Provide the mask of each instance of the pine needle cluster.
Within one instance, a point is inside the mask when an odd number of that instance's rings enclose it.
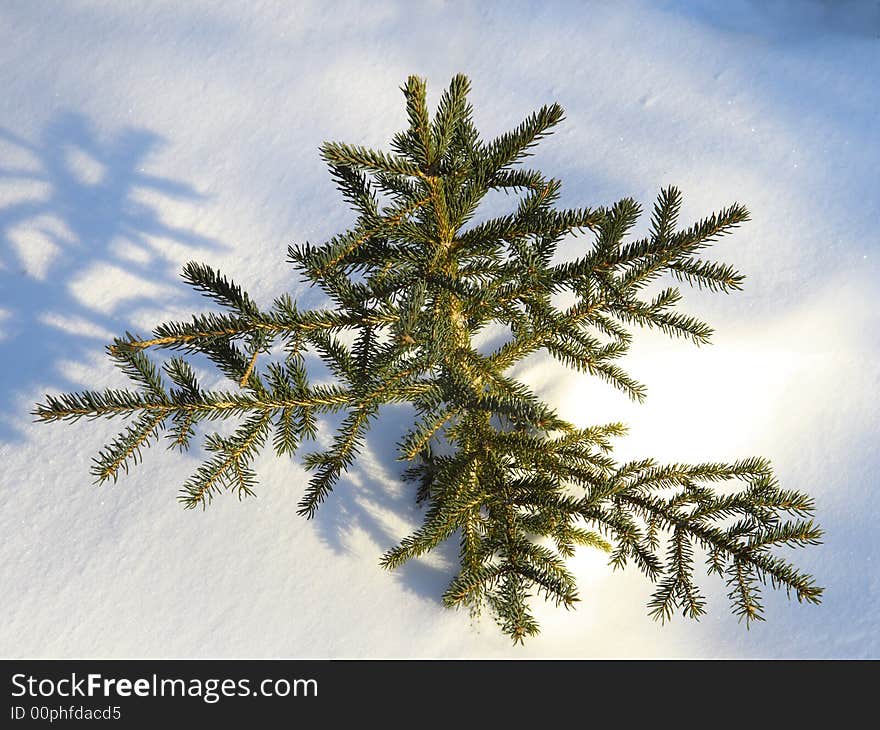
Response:
[[[252,496],[258,482],[251,463],[269,444],[279,456],[290,456],[316,437],[320,417],[339,412],[341,422],[331,446],[306,453],[302,460],[312,475],[298,509],[311,518],[353,463],[383,405],[404,403],[415,407],[414,423],[397,445],[415,496],[425,507],[423,524],[382,557],[382,566],[392,568],[457,539],[461,566],[442,598],[448,606],[488,607],[503,631],[517,643],[539,631],[529,600],[537,595],[569,609],[579,600],[575,578],[566,563],[580,545],[605,550],[616,569],[632,563],[655,584],[649,614],[664,622],[678,612],[697,619],[707,604],[693,577],[698,561],[726,581],[733,610],[747,622],[762,619],[761,590],[768,585],[815,604],[823,590],[773,549],[819,543],[822,532],[809,518],[815,506],[809,496],[779,487],[767,461],[753,457],[735,463],[659,464],[650,459],[620,464],[611,457],[611,440],[625,432],[620,423],[578,429],[509,372],[525,358],[541,351],[571,368],[596,376],[640,402],[646,390],[618,364],[640,326],[703,344],[710,339],[711,327],[680,310],[680,284],[726,293],[740,289],[743,277],[729,265],[703,258],[709,245],[748,219],[747,208],[735,203],[685,228],[678,225],[682,194],[672,186],[658,194],[646,237],[630,240],[641,207],[629,197],[609,207],[561,208],[560,182],[522,164],[534,146],[564,119],[558,104],[542,107],[510,132],[485,142],[474,127],[467,77],[454,77],[430,116],[424,80],[411,76],[403,88],[409,127],[394,137],[388,152],[329,142],[320,149],[340,192],[357,214],[355,226],[320,245],[290,246],[289,259],[300,273],[327,296],[325,309],[302,309],[287,295],[261,308],[235,283],[206,265],[188,263],[183,278],[219,305],[220,310],[160,325],[146,338],[130,332],[114,341],[107,351],[135,385],[131,390],[106,389],[46,397],[33,413],[42,422],[121,416],[130,423],[95,459],[93,473],[99,482],[118,479],[164,433],[171,447],[189,449],[200,423],[235,418],[232,435],[207,434],[204,445],[208,457],[179,493],[185,508],[203,508],[223,492]],[[206,356],[230,380],[229,390],[204,389],[185,356]],[[491,190],[509,193],[517,202],[512,213],[473,223],[481,202]],[[488,354],[474,347],[474,336],[487,325],[502,329],[508,337]],[[336,379],[332,384],[314,384],[305,366],[308,353],[319,355]],[[583,240],[582,256],[560,263],[556,247],[572,235]],[[160,365],[146,353],[160,350],[176,353]],[[661,278],[674,285],[657,291]]]

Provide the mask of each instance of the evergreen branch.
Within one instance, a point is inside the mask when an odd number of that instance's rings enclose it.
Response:
[[[218,303],[234,310],[245,316],[256,316],[259,312],[258,308],[248,296],[237,284],[218,273],[208,266],[191,260],[184,267],[182,275],[186,282]]]
[[[682,194],[674,185],[661,190],[654,207],[651,222],[651,232],[653,240],[661,243],[667,241],[674,233],[682,203]]]
[[[107,348],[108,354],[112,357],[123,372],[152,396],[165,399],[165,388],[158,370],[153,362],[142,352],[124,349],[119,346],[127,340],[117,338],[113,344]],[[127,332],[127,339],[134,339],[131,334]]]
[[[456,128],[461,122],[466,112],[466,98],[470,90],[470,82],[464,75],[458,74],[453,77],[448,88],[441,97],[433,124],[431,126],[431,135],[435,151],[434,158],[441,160],[447,154]]]
[[[339,430],[336,442],[328,452],[315,457],[306,464],[317,469],[309,484],[305,494],[298,504],[298,514],[310,519],[315,515],[317,509],[333,488],[342,472],[353,462],[367,426],[368,420],[373,414],[369,408],[363,406],[351,412]]]
[[[735,290],[741,290],[744,276],[738,272],[730,265],[703,261],[693,258],[683,258],[669,265],[670,272],[675,278],[698,288],[705,288],[710,291],[728,293]]]
[[[290,338],[316,331],[334,331],[369,324],[380,326],[392,324],[398,319],[392,312],[374,311],[356,315],[339,312],[318,310],[302,311],[293,308],[285,297],[275,303],[278,311],[262,315],[258,318],[212,314],[193,315],[192,322],[169,322],[156,328],[153,339],[140,339],[132,335],[123,339],[116,339],[109,349],[112,357],[127,351],[147,349],[151,347],[189,350],[197,353],[203,345],[215,340],[233,340],[254,334],[281,335]]]
[[[363,169],[373,172],[397,175],[419,176],[420,172],[419,167],[399,157],[376,151],[363,147],[331,142],[327,142],[321,146],[321,155],[324,160],[331,164]]]
[[[370,181],[367,176],[359,171],[347,166],[332,164],[328,166],[333,177],[337,183],[337,188],[346,200],[364,217],[374,217],[378,215],[378,202]]]
[[[127,473],[130,466],[139,463],[142,457],[141,450],[149,445],[149,441],[155,437],[160,430],[168,414],[160,412],[144,415],[133,425],[120,434],[108,446],[103,449],[93,461],[91,472],[96,478],[96,483],[102,483],[110,479],[116,482],[120,469]]]
[[[426,449],[430,441],[459,411],[445,409],[438,413],[431,414],[420,422],[404,436],[399,445],[400,459],[410,461]]]
[[[244,496],[253,496],[252,486],[254,478],[247,465],[267,436],[272,413],[267,411],[252,417],[229,440],[214,436],[213,443],[218,455],[201,466],[193,476],[183,485],[179,499],[186,509],[192,509],[200,506],[204,509],[213,499],[214,495],[223,487],[236,489],[240,500]]]
[[[321,278],[342,263],[363,244],[375,236],[380,235],[389,229],[401,225],[407,217],[431,200],[430,196],[409,204],[380,218],[375,225],[370,226],[361,232],[351,241],[335,248],[314,271],[315,278]],[[316,248],[315,253],[319,252]]]
[[[816,586],[812,578],[798,571],[786,562],[768,555],[764,550],[752,550],[748,543],[743,543],[729,536],[720,529],[689,520],[683,515],[654,499],[648,497],[629,494],[624,494],[619,497],[624,501],[655,515],[662,521],[674,529],[678,529],[692,536],[708,547],[724,552],[743,569],[748,569],[760,577],[768,577],[775,586],[780,586],[795,592],[799,601],[818,603],[823,590]],[[801,526],[804,542],[815,542],[822,533],[817,533],[809,522]]]
[[[266,411],[292,407],[307,408],[321,411],[334,410],[350,404],[352,396],[349,391],[331,387],[315,387],[302,396],[283,399],[245,394],[216,392],[204,392],[199,400],[149,400],[141,393],[121,390],[87,391],[56,396],[46,396],[46,403],[37,405],[33,413],[40,421],[76,420],[83,418],[126,416],[140,411],[159,414],[194,413],[214,417],[223,414],[235,415],[253,411]]]
[[[463,571],[452,580],[443,596],[443,602],[448,607],[456,607],[481,598],[487,591],[491,590],[502,577],[511,570],[509,565],[482,565]]]
[[[426,169],[433,163],[434,153],[434,142],[430,128],[431,124],[426,101],[426,83],[424,79],[416,76],[410,76],[402,89],[406,99],[406,108],[410,126],[408,137],[411,153],[414,160],[422,169]]]
[[[121,417],[133,419],[95,458],[92,472],[100,483],[127,471],[165,428],[171,448],[188,449],[200,422],[240,418],[231,436],[206,435],[207,458],[185,483],[178,499],[186,508],[204,507],[223,490],[251,497],[257,481],[251,464],[270,439],[276,455],[293,455],[305,439],[317,440],[321,414],[345,413],[332,443],[302,457],[312,476],[299,504],[299,513],[310,518],[353,465],[383,404],[413,404],[416,417],[397,445],[417,502],[427,504],[422,524],[384,555],[381,565],[391,570],[457,536],[460,569],[442,597],[447,606],[488,607],[502,631],[518,644],[539,630],[529,602],[537,596],[569,609],[579,601],[575,579],[566,562],[582,546],[604,550],[615,570],[633,564],[655,584],[648,613],[664,623],[676,612],[698,619],[706,608],[695,578],[696,551],[705,552],[706,571],[725,581],[734,614],[748,622],[763,619],[761,587],[783,588],[802,602],[818,603],[823,592],[814,579],[772,551],[817,545],[824,533],[813,521],[814,501],[802,492],[780,488],[767,460],[661,465],[648,458],[618,464],[611,455],[613,439],[626,431],[619,423],[577,429],[510,371],[528,357],[543,353],[572,369],[603,379],[639,401],[646,391],[621,365],[638,328],[653,328],[703,345],[713,333],[710,325],[680,310],[681,291],[660,285],[662,276],[709,292],[730,293],[742,288],[743,276],[730,265],[703,257],[705,249],[748,219],[747,209],[736,203],[679,230],[682,193],[673,187],[662,188],[654,204],[647,235],[631,240],[642,207],[629,197],[606,207],[560,207],[561,181],[518,165],[564,118],[559,105],[546,105],[509,132],[485,144],[474,125],[467,77],[455,75],[431,117],[424,80],[412,75],[403,85],[407,128],[392,138],[390,153],[330,141],[320,148],[339,193],[358,215],[353,227],[319,245],[289,246],[288,258],[309,285],[317,285],[329,301],[323,308],[305,308],[284,293],[263,311],[239,285],[205,264],[189,262],[182,277],[223,309],[158,325],[146,339],[130,332],[112,342],[107,353],[132,382],[132,389],[97,389],[47,396],[32,412],[39,422]],[[153,363],[148,347],[206,358],[237,387],[236,391],[204,390],[184,357]],[[510,213],[477,219],[480,203],[493,189],[512,198]],[[565,236],[589,233],[582,256],[560,263],[556,255]],[[315,354],[331,373],[333,384],[312,386],[306,368],[305,353]],[[502,328],[504,339],[487,355],[477,350],[474,337],[490,325]],[[273,345],[283,347],[284,361],[273,362]]]
[[[197,419],[197,414],[193,411],[172,416],[175,426],[175,432],[167,436],[171,440],[168,449],[176,448],[181,451],[187,450],[190,446],[191,439],[195,435],[194,426]]]
[[[259,353],[259,351],[255,350],[252,355],[244,372],[239,381],[239,385],[243,388],[247,386],[251,375],[254,370]]]
[[[562,121],[564,117],[564,111],[557,103],[548,106],[544,106],[521,123],[516,129],[504,134],[486,146],[483,155],[483,168],[490,175],[528,155],[530,149],[549,133],[551,129]]]

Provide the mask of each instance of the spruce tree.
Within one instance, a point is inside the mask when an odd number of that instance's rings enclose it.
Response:
[[[655,584],[648,611],[662,622],[677,612],[698,619],[706,602],[693,577],[698,559],[726,582],[733,611],[747,622],[762,619],[761,589],[767,584],[815,604],[823,590],[773,549],[819,543],[822,533],[812,521],[813,499],[779,485],[766,459],[750,457],[734,463],[658,464],[652,458],[620,464],[611,457],[612,440],[626,431],[619,422],[578,429],[509,372],[525,358],[541,351],[573,369],[599,377],[639,402],[646,390],[618,364],[640,326],[700,344],[709,342],[711,327],[679,309],[680,289],[656,283],[681,283],[725,294],[741,288],[743,277],[729,265],[702,258],[710,244],[749,219],[746,207],[735,203],[685,228],[677,226],[682,194],[672,186],[659,192],[646,237],[630,240],[641,207],[629,197],[608,207],[559,208],[560,182],[521,164],[564,117],[559,105],[544,106],[511,131],[487,143],[473,124],[468,78],[458,75],[443,93],[433,119],[428,112],[425,81],[411,76],[403,88],[409,127],[393,138],[390,153],[331,141],[320,149],[338,188],[358,216],[354,227],[320,245],[291,245],[288,258],[302,275],[326,295],[326,308],[303,309],[288,294],[260,307],[240,286],[206,265],[191,262],[183,269],[184,280],[221,306],[220,310],[158,325],[149,338],[128,332],[108,346],[109,355],[133,381],[133,390],[108,389],[49,396],[33,412],[41,422],[124,417],[131,423],[93,461],[97,482],[115,481],[165,432],[173,448],[188,449],[203,421],[236,419],[232,435],[206,434],[206,460],[183,486],[179,499],[186,508],[203,508],[223,491],[251,497],[257,484],[251,461],[269,443],[279,456],[292,456],[303,440],[315,441],[321,415],[338,412],[342,422],[331,446],[304,454],[303,463],[313,473],[298,507],[303,517],[311,518],[355,460],[383,404],[412,404],[415,422],[397,446],[416,500],[424,504],[424,522],[380,560],[392,569],[453,539],[459,542],[460,568],[442,598],[448,607],[489,608],[503,631],[517,643],[539,631],[529,603],[535,594],[569,608],[579,601],[575,580],[565,562],[580,545],[606,550],[615,569],[632,563]],[[228,390],[204,389],[185,356],[207,356],[231,382]],[[515,211],[477,223],[471,222],[490,190],[514,195]],[[488,325],[507,333],[505,341],[486,354],[473,345],[474,334]],[[307,373],[305,353],[318,354],[336,381],[317,385]],[[583,255],[563,263],[555,255],[559,243],[581,235]],[[178,353],[159,365],[147,353],[158,349]],[[559,307],[560,293],[572,303]]]

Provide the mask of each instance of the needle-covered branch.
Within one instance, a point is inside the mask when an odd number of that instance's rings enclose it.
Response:
[[[319,438],[322,417],[340,412],[336,435],[302,457],[313,476],[300,497],[299,512],[310,518],[346,481],[384,405],[411,404],[416,412],[412,426],[399,436],[398,452],[416,500],[425,505],[424,523],[381,558],[389,570],[455,539],[459,547],[460,567],[444,595],[446,605],[489,609],[504,632],[517,642],[539,631],[530,602],[537,596],[569,609],[579,601],[575,575],[565,561],[584,547],[606,550],[613,568],[634,564],[656,586],[647,608],[661,622],[678,612],[697,619],[708,605],[696,574],[701,563],[725,585],[735,613],[747,622],[762,618],[761,589],[768,584],[811,604],[819,601],[822,588],[776,551],[815,545],[823,534],[812,521],[813,501],[800,491],[781,489],[764,459],[748,458],[732,463],[660,464],[648,457],[620,465],[612,456],[612,441],[626,432],[621,424],[577,428],[515,376],[525,358],[554,358],[573,371],[598,377],[639,402],[647,391],[621,364],[638,331],[646,327],[701,345],[711,341],[712,327],[681,308],[683,285],[725,294],[742,289],[743,276],[728,264],[704,257],[708,247],[749,219],[747,209],[736,202],[687,226],[679,226],[683,195],[671,185],[661,190],[651,212],[648,234],[632,241],[642,207],[629,197],[609,205],[560,208],[562,182],[520,164],[565,118],[559,104],[544,106],[511,131],[484,142],[474,124],[469,81],[459,74],[444,92],[432,117],[423,79],[411,76],[403,86],[407,127],[392,138],[389,152],[329,141],[320,148],[337,188],[356,216],[352,227],[320,244],[290,245],[287,257],[304,279],[327,296],[324,308],[303,308],[287,293],[263,308],[236,282],[204,264],[188,262],[182,277],[221,309],[158,325],[147,337],[129,333],[110,344],[109,354],[134,386],[47,396],[33,413],[42,422],[124,417],[128,425],[99,453],[92,470],[98,481],[115,481],[165,432],[169,448],[189,449],[210,421],[233,420],[227,435],[205,433],[206,460],[183,486],[179,499],[186,508],[205,507],[223,492],[249,498],[257,489],[253,461],[266,446],[287,457]],[[477,217],[483,200],[493,190],[513,196],[510,212],[489,218]],[[229,389],[204,389],[199,374],[206,361],[230,381]],[[334,382],[312,383],[307,365],[312,357],[320,358]],[[500,336],[489,350],[475,347],[475,336],[489,329]],[[173,352],[163,364],[149,355]]]

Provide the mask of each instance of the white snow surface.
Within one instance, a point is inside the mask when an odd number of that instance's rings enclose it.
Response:
[[[877,531],[880,239],[880,5],[877,1],[702,1],[558,3],[329,2],[7,1],[0,4],[0,371],[0,656],[14,657],[880,657],[880,586]],[[120,423],[32,424],[29,409],[46,393],[126,384],[102,351],[111,336],[211,308],[180,281],[179,270],[190,258],[216,265],[265,304],[282,291],[306,291],[284,259],[287,243],[324,240],[352,221],[317,154],[324,139],[384,147],[406,121],[399,87],[411,72],[428,77],[431,103],[456,71],[471,76],[478,124],[486,138],[507,130],[543,103],[559,101],[568,114],[556,134],[539,147],[532,165],[563,180],[564,205],[603,205],[630,194],[649,209],[660,186],[674,183],[685,193],[683,223],[738,200],[749,205],[753,219],[714,251],[748,274],[745,291],[730,297],[688,292],[685,304],[716,327],[715,344],[701,348],[646,333],[624,364],[650,387],[648,402],[635,406],[607,387],[538,359],[517,372],[579,425],[624,419],[632,431],[619,441],[618,458],[653,456],[663,460],[725,460],[759,454],[771,458],[784,485],[813,493],[827,540],[795,558],[828,589],[822,606],[803,605],[767,590],[767,621],[746,631],[729,612],[722,582],[704,578],[711,614],[697,623],[679,617],[664,627],[646,617],[651,586],[637,571],[611,572],[604,555],[585,549],[574,559],[583,601],[571,612],[538,603],[543,635],[514,648],[490,620],[444,609],[438,597],[455,570],[455,547],[392,574],[379,569],[378,557],[421,520],[392,448],[409,415],[389,408],[355,468],[310,523],[295,515],[307,474],[294,462],[263,454],[257,499],[241,502],[228,495],[203,512],[182,510],[175,499],[200,456],[151,448],[141,466],[114,486],[92,487],[89,460]],[[585,239],[574,239],[566,253],[575,256]]]

